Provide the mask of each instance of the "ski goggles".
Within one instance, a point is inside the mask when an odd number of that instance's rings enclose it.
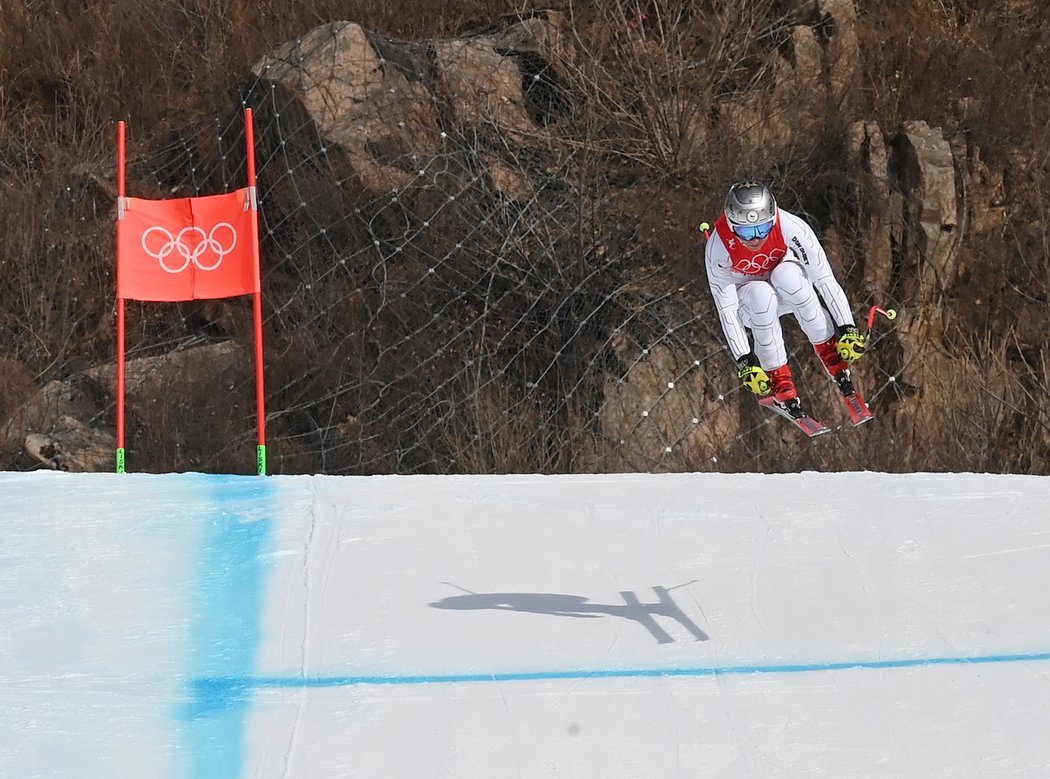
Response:
[[[773,228],[774,220],[769,221],[753,225],[733,225],[732,230],[741,240],[748,241],[765,238],[769,235]]]

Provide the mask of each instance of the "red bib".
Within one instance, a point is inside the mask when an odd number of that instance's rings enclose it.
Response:
[[[733,270],[746,275],[763,275],[777,266],[787,254],[787,248],[783,236],[779,219],[775,220],[773,228],[757,252],[752,251],[745,246],[739,237],[734,234],[724,214],[715,222],[715,229],[729,253]]]

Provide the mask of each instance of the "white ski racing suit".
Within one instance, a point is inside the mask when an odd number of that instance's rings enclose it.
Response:
[[[822,343],[835,336],[837,327],[855,324],[848,300],[833,271],[814,231],[800,217],[778,208],[774,230],[755,252],[749,252],[731,232],[724,216],[710,233],[705,255],[708,280],[729,349],[735,360],[753,351],[745,329],[750,329],[754,339],[753,350],[763,370],[775,369],[788,363],[780,321],[782,315],[791,312],[812,344]]]

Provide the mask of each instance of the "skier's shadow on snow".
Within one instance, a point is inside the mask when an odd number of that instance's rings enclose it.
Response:
[[[435,608],[455,610],[477,610],[486,609],[534,613],[577,618],[598,618],[604,615],[624,618],[638,623],[647,629],[660,644],[672,643],[676,640],[658,624],[654,617],[659,616],[672,619],[689,631],[696,641],[706,641],[709,637],[677,605],[671,597],[668,589],[661,586],[652,587],[658,599],[656,603],[642,603],[633,591],[620,591],[624,605],[591,603],[587,597],[564,594],[536,593],[473,593],[448,597],[428,605]]]

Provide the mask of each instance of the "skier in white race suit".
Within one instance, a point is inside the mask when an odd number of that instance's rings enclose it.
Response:
[[[706,267],[709,284],[730,352],[738,365],[738,376],[745,388],[761,397],[771,394],[778,403],[797,413],[801,408],[784,345],[780,316],[791,312],[844,396],[854,391],[848,367],[864,354],[867,337],[858,331],[845,293],[836,278],[814,231],[798,216],[779,208],[767,186],[753,181],[734,183],[727,196],[724,211],[709,235],[706,247]],[[753,348],[747,330],[754,338]]]

